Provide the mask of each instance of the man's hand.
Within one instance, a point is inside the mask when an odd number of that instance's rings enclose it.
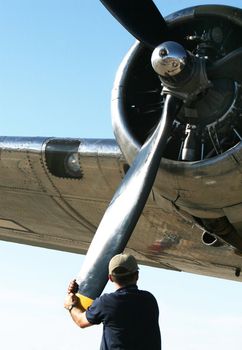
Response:
[[[71,293],[68,293],[65,299],[64,303],[64,307],[68,310],[70,310],[71,306],[73,306],[77,305],[78,301],[78,299],[75,294]]]
[[[64,303],[64,307],[71,312],[70,313],[70,314],[73,320],[79,327],[84,328],[88,327],[92,325],[87,319],[86,316],[85,309],[81,306],[79,298],[74,294],[78,292],[78,284],[77,284],[75,279],[74,278],[69,284],[66,297]]]
[[[72,293],[74,294],[78,292],[78,286],[79,288],[78,284],[77,284],[75,279],[73,280],[69,283],[68,290],[67,292],[69,293],[67,294]]]
[[[64,307],[68,310],[70,310],[71,306],[77,305],[78,303],[78,299],[75,294],[78,290],[78,284],[77,284],[75,279],[69,283],[69,284],[67,292],[68,293],[65,299],[64,303]]]

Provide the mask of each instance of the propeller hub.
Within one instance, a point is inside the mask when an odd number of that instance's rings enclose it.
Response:
[[[153,52],[151,59],[152,66],[156,73],[165,78],[170,77],[176,76],[178,74],[183,70],[187,63],[188,59],[188,55],[186,51],[183,46],[178,43],[172,41],[168,41],[157,46]]]
[[[208,89],[211,85],[206,73],[205,59],[194,55],[188,51],[180,44],[177,42],[169,41],[159,45],[154,51],[151,58],[152,67],[159,76],[163,87],[163,93],[166,94],[168,93],[175,96],[180,99],[186,104],[189,104],[196,99],[200,94]]]

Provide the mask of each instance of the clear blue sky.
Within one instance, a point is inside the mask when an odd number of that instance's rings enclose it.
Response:
[[[1,135],[80,137],[93,137],[108,138],[113,137],[109,110],[111,90],[115,73],[121,59],[133,42],[133,38],[110,16],[97,0],[21,0],[9,0],[0,2],[0,95]],[[71,321],[68,314],[63,308],[63,300],[68,281],[78,273],[83,260],[83,256],[2,242],[0,242],[0,348],[6,350],[41,350],[98,349],[101,333],[101,327],[93,327],[87,330],[79,330]],[[164,350],[215,350],[240,349],[242,341],[242,284],[211,278],[142,267],[139,286],[154,293],[158,300],[161,314],[160,319]],[[156,3],[165,15],[182,8],[196,4],[217,3],[241,6],[241,1],[158,1]],[[106,291],[110,291],[112,286],[108,286]]]

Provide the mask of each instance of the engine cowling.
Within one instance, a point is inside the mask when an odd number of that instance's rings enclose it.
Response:
[[[160,166],[160,171],[155,185],[161,194],[178,205],[185,208],[193,214],[200,217],[219,217],[224,215],[224,208],[230,207],[241,202],[242,194],[241,182],[242,136],[242,99],[241,86],[238,82],[223,78],[211,80],[211,86],[201,93],[198,99],[189,104],[184,103],[174,122],[172,134],[168,140],[165,155]],[[121,149],[130,164],[143,143],[156,126],[161,114],[165,96],[162,92],[163,87],[150,62],[152,51],[136,42],[124,59],[117,73],[112,96],[112,111],[114,131]],[[242,11],[233,7],[219,6],[201,6],[189,8],[170,15],[166,19],[176,41],[180,43],[195,56],[201,56],[210,61],[214,61],[226,55],[242,45]],[[190,116],[189,120],[184,118],[184,113]]]
[[[165,154],[162,160],[155,184],[155,189],[159,194],[200,219],[211,219],[225,217],[233,224],[242,221],[242,188],[241,184],[242,160],[242,87],[240,82],[222,77],[210,80],[210,85],[198,93],[195,100],[188,101],[184,99],[183,104],[173,124],[172,134],[168,140]],[[140,147],[155,128],[160,118],[165,98],[164,87],[151,65],[151,50],[136,42],[122,61],[116,76],[112,97],[112,114],[114,131],[118,143],[128,163],[131,164]],[[217,5],[207,5],[189,8],[176,12],[166,18],[174,41],[178,42],[195,57],[203,58],[208,65],[213,62],[224,57],[236,49],[242,46],[242,10],[233,7]]]

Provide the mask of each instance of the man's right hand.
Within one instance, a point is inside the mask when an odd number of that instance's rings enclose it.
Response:
[[[78,286],[79,288],[78,284],[77,284],[75,279],[73,280],[69,283],[68,290],[68,294],[72,293],[74,294],[78,292]]]

